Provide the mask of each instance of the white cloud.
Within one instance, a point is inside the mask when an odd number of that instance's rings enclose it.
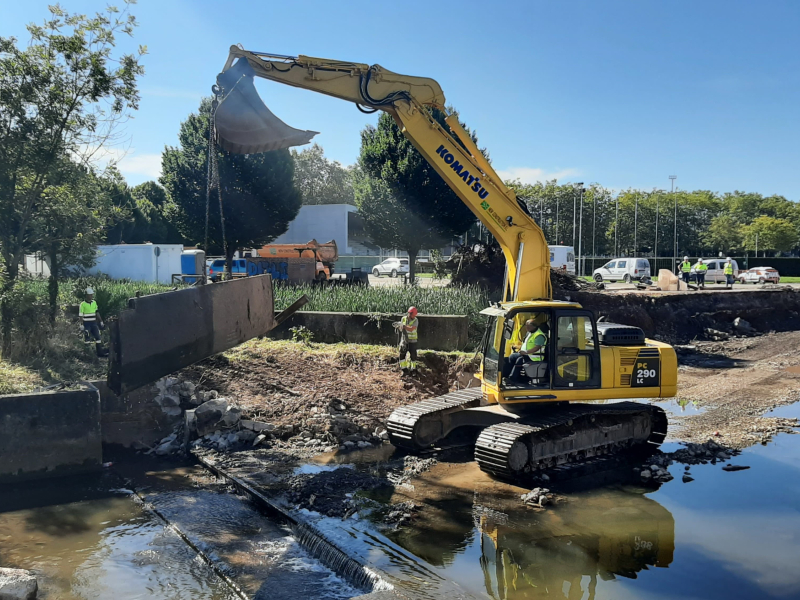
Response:
[[[529,184],[533,184],[537,182],[544,182],[555,179],[559,180],[570,177],[580,175],[579,170],[571,168],[554,171],[546,171],[545,169],[528,167],[511,167],[511,168],[497,171],[500,176],[504,181],[519,179],[522,183]]]
[[[161,174],[161,154],[137,154],[133,153],[126,156],[119,160],[118,167],[121,173],[126,174],[134,174],[143,175],[155,179],[159,178]]]

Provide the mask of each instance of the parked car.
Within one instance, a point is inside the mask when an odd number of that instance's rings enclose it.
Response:
[[[649,260],[638,258],[617,258],[594,270],[593,273],[593,278],[596,282],[611,281],[623,281],[628,283],[634,280],[638,280],[651,277]]]
[[[379,277],[383,275],[388,275],[391,277],[396,277],[400,274],[407,274],[409,271],[409,260],[406,258],[389,258],[374,266],[372,270],[372,276]]]
[[[748,270],[740,272],[738,276],[738,281],[741,283],[752,283],[756,284],[761,283],[770,283],[777,284],[780,280],[780,276],[778,271],[771,267],[755,267]]]
[[[216,281],[221,278],[225,271],[225,259],[214,259],[208,266],[208,270],[207,275],[212,281]],[[232,264],[232,275],[247,275],[247,264],[245,259],[233,259]]]
[[[705,283],[725,283],[726,281],[724,270],[727,259],[706,259],[702,261],[708,268],[705,275]],[[738,280],[739,271],[737,260],[732,260],[734,278]],[[696,281],[696,269],[693,263],[690,273],[690,281]],[[677,269],[680,269],[679,264]]]

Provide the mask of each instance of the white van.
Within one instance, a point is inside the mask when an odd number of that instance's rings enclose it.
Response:
[[[715,259],[704,259],[703,262],[708,268],[704,279],[705,283],[726,283],[726,278],[724,272],[725,265],[728,260],[725,258],[719,258]],[[733,273],[735,280],[738,280],[739,270],[738,264],[736,260],[732,259]],[[693,263],[690,273],[690,281],[696,281],[696,272],[695,263]],[[679,265],[678,270],[681,270]]]
[[[575,258],[573,246],[549,245],[550,257],[550,265],[552,269],[557,269],[564,270],[570,274],[575,275],[576,271],[575,266]]]
[[[611,281],[623,281],[628,283],[634,280],[638,280],[651,277],[650,265],[648,259],[623,257],[615,259],[598,268],[593,271],[593,278],[596,282]]]

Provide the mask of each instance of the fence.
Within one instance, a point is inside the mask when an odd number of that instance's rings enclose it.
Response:
[[[747,269],[760,266],[769,266],[777,269],[782,276],[800,276],[800,258],[794,257],[779,257],[731,256],[738,264],[740,269]],[[583,264],[582,274],[579,265],[576,261],[576,266],[579,275],[591,276],[594,270],[604,265],[616,257],[585,257],[580,260]],[[676,267],[672,257],[639,257],[649,261],[652,277],[657,277],[659,269],[666,269],[674,271]],[[690,261],[694,264],[698,257],[690,257]],[[708,254],[704,259],[717,258]],[[683,255],[676,259],[681,263]]]

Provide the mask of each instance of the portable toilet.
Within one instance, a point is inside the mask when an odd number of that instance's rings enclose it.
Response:
[[[181,255],[181,273],[184,275],[203,275],[205,268],[205,254],[204,250],[192,249],[190,250],[184,250]],[[193,284],[197,282],[199,278],[193,277],[183,277],[185,283]]]

